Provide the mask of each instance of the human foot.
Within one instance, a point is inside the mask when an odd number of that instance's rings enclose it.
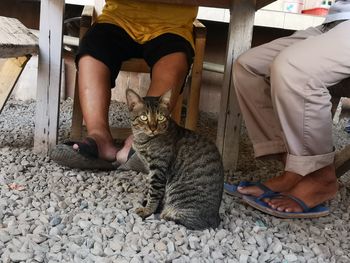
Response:
[[[303,212],[303,208],[294,200],[287,195],[293,196],[303,201],[308,207],[312,208],[320,204],[333,198],[338,190],[338,183],[336,178],[335,173],[334,165],[329,165],[310,174],[306,176],[296,184],[290,189],[286,191],[281,192],[286,195],[276,198],[272,198],[266,201],[269,206],[274,209],[278,211],[285,212]]]
[[[288,191],[288,190],[293,188],[303,177],[297,174],[290,172],[285,171],[280,174],[262,183],[263,186],[265,186],[274,192],[283,192]],[[251,195],[256,197],[260,196],[264,193],[264,189],[261,186],[257,185],[252,185],[254,186],[249,186],[243,187],[239,186],[237,189],[239,193],[246,195]]]
[[[106,139],[107,136],[100,136],[96,134],[92,135],[90,135],[84,140],[80,143],[74,143],[72,147],[73,147],[73,149],[77,151],[81,150],[82,147],[84,147],[84,141],[91,140],[96,144],[97,148],[96,154],[98,155],[94,157],[110,162],[112,162],[116,161],[116,157],[118,150],[113,141],[112,138]]]
[[[121,164],[118,169],[119,170],[124,171],[131,170],[144,173],[148,173],[148,169],[136,153],[134,149],[132,147],[133,138],[134,137],[130,136],[125,140],[123,148],[119,151],[117,153],[117,162]]]
[[[50,152],[50,158],[57,163],[71,168],[76,168],[85,170],[88,169],[111,170],[116,170],[119,165],[115,160],[115,154],[114,157],[114,161],[108,161],[101,158],[99,152],[98,147],[94,139],[90,137],[86,137],[83,141],[68,141],[64,143],[56,145]]]
[[[123,164],[127,161],[130,156],[130,152],[132,147],[133,138],[131,134],[125,141],[124,144],[123,148],[119,150],[116,154],[116,158],[119,163]]]

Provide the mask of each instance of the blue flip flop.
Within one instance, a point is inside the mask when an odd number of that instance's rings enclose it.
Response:
[[[318,205],[312,208],[308,207],[302,200],[294,196],[281,193],[274,192],[268,193],[262,195],[258,197],[248,196],[246,195],[242,197],[243,201],[249,205],[263,212],[273,216],[286,219],[305,218],[316,218],[329,215],[329,209],[322,205]],[[262,200],[266,198],[272,199],[274,198],[278,198],[280,197],[287,197],[293,200],[300,205],[304,212],[284,212],[278,211],[270,207],[267,203]]]
[[[263,194],[271,193],[275,193],[273,191],[262,183],[261,182],[257,182],[241,181],[238,185],[232,184],[224,183],[224,190],[227,194],[241,198],[241,197],[245,195],[239,192],[238,192],[237,188],[239,187],[243,187],[256,186],[260,188],[263,192]]]

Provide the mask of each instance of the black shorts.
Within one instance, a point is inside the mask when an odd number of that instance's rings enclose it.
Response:
[[[190,43],[185,39],[179,35],[168,33],[161,35],[149,41],[144,44],[140,44],[135,41],[121,28],[115,25],[106,23],[96,23],[86,33],[80,43],[76,58],[76,66],[80,58],[84,55],[89,55],[102,62],[110,69],[111,75],[111,87],[113,88],[115,84],[115,80],[120,70],[122,62],[131,58],[143,58],[152,69],[153,65],[161,58],[166,55],[176,52],[183,52],[187,55],[188,69],[193,61],[194,51]]]

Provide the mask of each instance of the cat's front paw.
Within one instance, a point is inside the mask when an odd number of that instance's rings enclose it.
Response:
[[[135,210],[135,211],[139,216],[143,218],[147,218],[149,216],[154,212],[150,210],[152,209],[150,209],[146,207],[140,207]]]

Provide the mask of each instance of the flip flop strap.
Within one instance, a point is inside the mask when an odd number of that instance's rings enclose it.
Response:
[[[307,212],[311,209],[305,203],[305,202],[298,198],[294,196],[287,194],[285,194],[277,192],[267,192],[256,198],[259,200],[261,200],[267,198],[273,199],[274,198],[283,197],[287,197],[293,200],[294,201],[302,208],[303,212]]]
[[[135,152],[136,151],[132,148],[134,147],[131,147],[128,154],[127,159],[128,161],[131,157]]]
[[[99,158],[98,148],[96,143],[95,140],[90,137],[86,137],[83,141],[80,142],[76,141],[70,141],[63,143],[70,146],[72,146],[75,144],[79,145],[78,146],[78,151],[81,155],[92,158]]]
[[[270,194],[275,193],[275,192],[261,182],[260,181],[256,182],[248,182],[242,181],[244,182],[240,182],[238,186],[247,187],[253,186],[257,186],[259,188],[263,191],[263,194],[262,195],[257,198],[259,198],[264,195],[266,194]]]
[[[86,137],[83,141],[78,143],[79,148],[79,152],[82,154],[90,157],[99,158],[98,148],[96,143],[95,140],[89,137]]]
[[[261,182],[260,181],[256,182],[249,182],[243,181],[238,184],[239,187],[245,187],[256,186],[260,188],[263,192],[273,192],[272,190]]]
[[[268,193],[269,192],[274,193],[274,191],[273,191],[268,187],[259,181],[259,182],[256,183],[256,186],[260,188],[264,193]]]
[[[309,208],[305,203],[305,202],[298,198],[294,196],[288,194],[284,194],[284,195],[293,200],[302,208],[303,212],[307,212],[310,210],[310,206]]]

